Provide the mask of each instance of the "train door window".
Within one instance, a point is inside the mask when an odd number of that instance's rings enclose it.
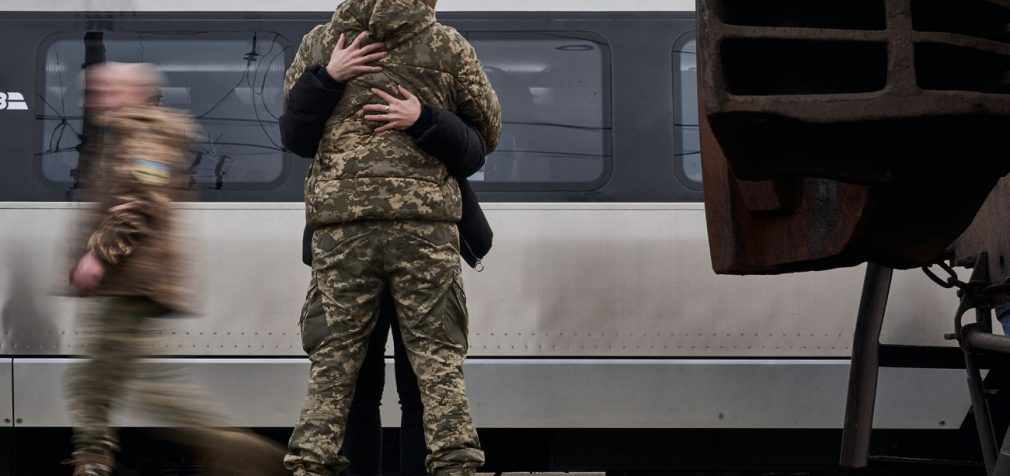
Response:
[[[605,44],[591,39],[559,34],[482,34],[468,35],[502,104],[503,130],[498,148],[487,160],[486,168],[473,177],[481,190],[536,189],[590,190],[596,188],[604,181],[610,170],[611,138],[609,51]]]
[[[244,34],[195,33],[177,36],[148,34],[104,34],[102,39],[107,61],[153,63],[165,78],[160,100],[163,105],[190,112],[199,124],[199,138],[195,141],[190,168],[191,187],[201,189],[229,189],[258,188],[282,179],[284,163],[277,122],[282,109],[282,92],[284,69],[284,48],[277,34],[251,32]],[[82,138],[82,66],[84,62],[85,46],[83,35],[73,38],[63,37],[49,43],[45,52],[43,133],[40,157],[42,175],[49,181],[64,184],[75,182],[78,163],[77,146]]]
[[[675,48],[673,62],[679,74],[675,76],[676,86],[676,102],[679,106],[675,116],[674,133],[677,140],[676,157],[680,178],[687,185],[693,188],[701,187],[702,179],[698,112],[699,114],[697,74],[696,40],[692,38],[680,44],[679,48]]]

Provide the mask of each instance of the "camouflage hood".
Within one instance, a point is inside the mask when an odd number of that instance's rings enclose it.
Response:
[[[383,72],[359,76],[346,84],[341,99],[327,123],[306,182],[305,194],[307,221],[315,227],[365,220],[459,221],[461,214],[461,195],[458,184],[440,161],[420,150],[404,131],[373,132],[375,125],[357,114],[364,105],[382,103],[370,90],[376,88],[394,92],[397,85],[412,91],[422,103],[454,112],[478,129],[492,151],[497,142],[500,129],[500,106],[471,45],[456,30],[436,22],[434,10],[421,0],[345,0],[338,8],[330,22],[318,26],[305,35],[285,79],[286,93],[310,65],[325,64],[341,33],[353,37],[367,30],[370,35],[369,41],[382,41],[390,55],[380,62]]]
[[[330,22],[330,27],[338,37],[341,32],[355,31],[364,26],[372,36],[371,40],[385,43],[388,48],[393,48],[436,24],[435,11],[421,0],[345,0],[349,8],[338,8]]]

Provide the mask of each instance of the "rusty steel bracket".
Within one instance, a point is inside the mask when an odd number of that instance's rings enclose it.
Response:
[[[840,459],[842,466],[859,469],[867,464],[879,365],[879,341],[893,269],[917,268],[948,260],[946,280],[928,268],[923,269],[939,286],[958,289],[964,313],[975,308],[977,322],[959,340],[982,347],[1008,338],[991,335],[991,308],[1010,299],[1010,179],[999,180],[1010,171],[1010,160],[1003,153],[1010,124],[1010,0],[958,0],[957,7],[934,0],[893,0],[826,2],[807,0],[698,0],[699,121],[708,231],[713,268],[719,274],[775,274],[832,269],[868,263],[854,338],[845,423]],[[1002,465],[991,433],[982,436],[990,476]],[[968,375],[975,403],[984,396],[977,368]],[[957,281],[952,266],[975,267],[972,282]],[[967,365],[975,365],[970,352],[965,353]]]
[[[948,257],[951,243],[968,227],[998,179],[1010,171],[1010,160],[1002,154],[1010,124],[1010,82],[1005,73],[1010,67],[1010,0],[958,0],[956,9],[935,0],[886,0],[836,2],[789,0],[699,0],[697,4],[701,149],[713,268],[720,274],[773,274],[847,267],[870,261],[898,269],[915,268]]]
[[[868,462],[870,439],[872,430],[879,366],[879,339],[886,310],[893,273],[893,269],[871,262],[867,267],[853,340],[848,393],[841,448],[840,465],[847,468],[864,468]]]

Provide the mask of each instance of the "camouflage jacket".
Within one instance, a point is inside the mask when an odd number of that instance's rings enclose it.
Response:
[[[460,187],[441,161],[422,151],[406,133],[397,130],[374,135],[374,126],[356,114],[366,104],[383,102],[369,91],[372,87],[392,92],[397,84],[415,93],[421,102],[451,111],[473,124],[483,137],[490,153],[497,144],[501,126],[500,105],[472,47],[457,31],[436,21],[434,10],[420,0],[346,0],[338,8],[330,22],[315,27],[303,38],[296,57],[285,75],[286,93],[309,66],[326,63],[341,33],[346,33],[349,39],[366,30],[370,32],[369,41],[383,41],[390,55],[380,62],[384,72],[360,76],[347,83],[344,94],[327,123],[305,186],[307,222],[314,227],[370,219],[459,221],[461,213]]]
[[[184,277],[177,218],[171,203],[187,199],[187,176],[184,172],[188,144],[195,135],[195,126],[185,115],[161,107],[145,106],[124,109],[101,115],[95,120],[105,131],[105,139],[88,183],[92,198],[97,204],[86,223],[84,245],[105,264],[106,272],[95,294],[102,296],[146,296],[169,308],[180,311],[188,310],[190,297]]]

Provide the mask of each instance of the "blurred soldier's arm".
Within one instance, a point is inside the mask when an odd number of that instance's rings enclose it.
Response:
[[[137,182],[137,187],[115,197],[116,204],[108,210],[98,227],[91,235],[87,244],[88,249],[105,264],[114,265],[120,264],[130,256],[144,238],[149,235],[151,222],[172,204],[166,196],[158,191],[150,182],[146,183]],[[134,172],[142,173],[167,171],[167,166],[154,160],[138,159],[134,167],[145,168],[147,172]]]
[[[164,190],[173,184],[173,166],[163,153],[172,153],[167,149],[174,145],[159,143],[152,134],[131,134],[127,131],[116,153],[123,169],[117,172],[119,186],[111,200],[101,204],[105,209],[101,211],[98,224],[87,239],[87,252],[73,272],[72,279],[74,286],[83,292],[93,290],[101,280],[106,269],[119,265],[129,258],[146,237],[150,235],[152,223],[167,214],[172,202]]]

